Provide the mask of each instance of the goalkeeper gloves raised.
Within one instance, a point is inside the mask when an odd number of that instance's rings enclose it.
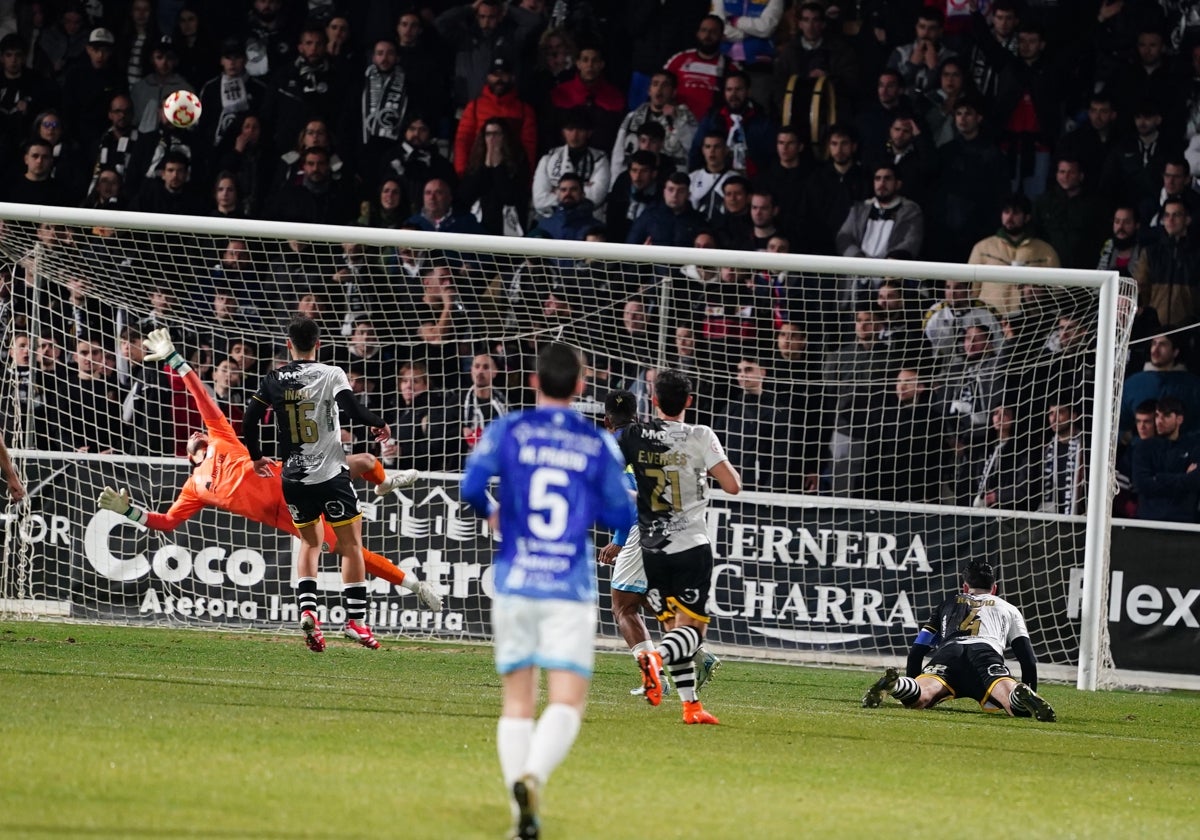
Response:
[[[183,375],[191,371],[190,365],[179,353],[174,346],[168,330],[164,328],[151,331],[142,342],[146,351],[145,360],[150,361],[165,361],[168,366],[179,375]]]
[[[140,525],[145,525],[147,512],[131,504],[129,494],[127,490],[118,491],[110,487],[106,486],[101,493],[98,499],[98,506],[103,509],[112,511],[120,514]]]

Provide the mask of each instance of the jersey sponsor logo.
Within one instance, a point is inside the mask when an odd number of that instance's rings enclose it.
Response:
[[[325,503],[324,508],[326,515],[334,519],[339,520],[347,518],[348,514],[346,506],[341,500],[330,500]]]

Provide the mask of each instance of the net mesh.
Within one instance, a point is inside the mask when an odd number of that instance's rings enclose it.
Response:
[[[552,255],[491,253],[447,235],[441,249],[408,232],[376,232],[366,245],[340,242],[337,228],[293,240],[232,228],[217,234],[10,221],[3,227],[4,431],[10,447],[21,451],[31,503],[9,513],[3,583],[7,612],[48,604],[75,617],[287,627],[294,623],[291,540],[269,527],[210,509],[171,533],[149,532],[95,507],[103,486],[128,487],[138,505],[165,511],[187,476],[186,441],[202,422],[179,378],[141,359],[140,337],[166,326],[238,431],[246,396],[286,352],[281,340],[289,317],[306,314],[323,324],[323,359],[345,366],[360,400],[389,419],[394,440],[379,446],[358,426],[344,436],[347,452],[373,452],[388,469],[418,468],[419,484],[382,500],[363,487],[366,545],[432,582],[449,598],[445,614],[424,612],[406,591],[378,581],[371,592],[375,630],[487,636],[489,535],[458,503],[456,476],[485,423],[533,402],[529,378],[537,344],[549,338],[573,342],[587,353],[588,387],[577,406],[599,423],[608,391],[628,388],[649,416],[655,369],[669,364],[692,375],[696,396],[688,420],[714,427],[749,491],[733,500],[716,495],[709,517],[716,550],[710,640],[749,654],[837,661],[903,653],[928,609],[956,584],[968,557],[991,557],[1004,593],[1023,609],[1042,660],[1069,666],[1079,657],[1078,602],[1088,496],[1111,497],[1088,473],[1091,419],[1119,402],[1120,375],[1106,393],[1094,394],[1099,305],[1095,289],[1045,282],[1032,270],[1000,297],[946,266],[936,281],[907,263],[877,262],[871,275],[811,271],[802,257],[781,263],[698,249],[653,262],[612,258],[612,249],[576,242]],[[322,584],[331,612],[336,606],[336,562],[327,556]],[[1130,281],[1121,286],[1119,312],[1131,313],[1135,290]],[[1123,360],[1129,327],[1118,317],[1115,353]],[[979,300],[1008,300],[1005,312]]]

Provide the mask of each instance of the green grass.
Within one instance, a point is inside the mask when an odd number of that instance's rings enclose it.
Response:
[[[297,634],[288,637],[33,623],[0,623],[0,837],[501,838],[509,821],[493,743],[500,688],[487,648],[388,642],[376,653],[333,640],[323,656],[307,652]],[[684,727],[674,699],[655,710],[627,694],[638,678],[629,656],[601,655],[581,738],[548,787],[543,807],[545,838],[746,838],[948,836],[1194,837],[1200,816],[1200,717],[1193,694],[1083,693],[1061,686],[1044,687],[1061,720],[1053,725],[981,714],[969,700],[925,712],[906,711],[890,700],[877,711],[859,708],[860,695],[875,675],[859,672],[726,662],[705,694],[706,705],[722,719],[720,727]]]

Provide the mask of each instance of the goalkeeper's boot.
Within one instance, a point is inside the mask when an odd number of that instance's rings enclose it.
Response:
[[[895,686],[899,678],[899,674],[897,668],[888,668],[883,676],[878,679],[868,690],[863,697],[861,704],[863,708],[878,708],[882,703],[884,695],[890,693]]]
[[[1010,706],[1019,706],[1025,710],[1039,722],[1056,722],[1057,718],[1055,712],[1048,702],[1025,683],[1018,683],[1011,693],[1010,700]]]
[[[415,483],[419,475],[419,471],[415,469],[410,469],[406,470],[402,470],[391,473],[385,480],[375,487],[375,494],[382,497],[390,494],[398,489],[410,486]]]
[[[372,649],[378,649],[380,644],[373,634],[370,628],[364,623],[352,620],[346,622],[343,628],[343,632],[346,637],[357,642],[363,646]]]
[[[696,682],[695,687],[697,691],[715,676],[715,671],[721,666],[721,660],[701,646],[693,658],[696,676]]]
[[[656,651],[643,651],[638,654],[637,660],[642,673],[643,679],[644,697],[651,706],[660,706],[664,692],[662,679],[660,675],[663,669],[662,656]]]
[[[526,774],[513,784],[513,795],[518,807],[518,822],[516,832],[513,836],[514,840],[536,840],[540,835],[540,823],[538,815],[538,784],[536,778],[530,774]]]
[[[665,671],[661,671],[659,675],[662,686],[664,700],[672,694],[673,689]],[[643,697],[645,694],[645,687],[640,685],[630,691],[631,696]]]
[[[685,724],[708,724],[715,725],[719,724],[719,720],[709,712],[703,708],[702,704],[698,701],[683,701],[683,720]]]
[[[414,592],[417,596],[420,602],[427,608],[433,611],[441,611],[443,606],[442,597],[437,593],[429,582],[425,581],[421,581],[416,586]]]
[[[301,613],[300,626],[305,635],[305,641],[308,648],[315,652],[323,652],[327,646],[316,615],[311,610],[306,610]]]

